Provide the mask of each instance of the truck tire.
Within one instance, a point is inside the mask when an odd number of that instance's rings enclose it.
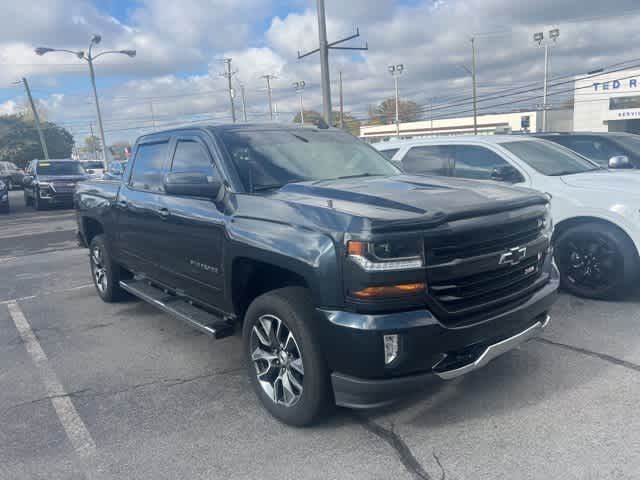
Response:
[[[301,287],[285,287],[261,295],[252,302],[247,311],[243,327],[243,337],[251,384],[261,402],[272,415],[284,423],[294,426],[304,426],[312,424],[326,414],[333,404],[328,370],[318,342],[317,329],[313,322],[313,305],[308,290]]]
[[[592,222],[570,227],[559,235],[555,242],[555,257],[561,276],[561,287],[567,291],[578,296],[597,299],[610,299],[619,298],[629,291],[638,272],[638,253],[632,241],[613,225]]]
[[[109,303],[115,302],[125,297],[125,291],[120,287],[119,283],[122,269],[119,265],[113,262],[107,247],[104,236],[100,234],[95,236],[90,243],[89,252],[90,265],[92,278],[95,287],[98,294],[103,301]]]
[[[46,209],[47,205],[41,200],[39,191],[35,190],[34,194],[33,203],[34,208],[39,211],[44,210]]]
[[[32,205],[32,201],[31,197],[27,196],[26,189],[25,190],[23,194],[24,196],[24,202],[26,206],[30,206]]]

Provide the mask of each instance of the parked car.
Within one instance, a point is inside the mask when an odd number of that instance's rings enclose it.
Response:
[[[72,206],[74,191],[78,182],[88,179],[88,176],[79,161],[63,159],[61,160],[34,160],[29,163],[23,182],[25,203],[29,205],[33,205],[35,209],[40,210],[52,205],[63,205]]]
[[[587,132],[577,132],[575,133],[547,133],[535,134],[536,137],[552,141],[568,148],[597,163],[602,167],[615,169],[640,168],[640,136],[632,134],[620,132],[591,133]]]
[[[9,190],[22,187],[23,179],[24,175],[24,171],[11,162],[0,162],[0,178],[7,186]]]
[[[527,136],[507,135],[446,137],[375,144],[380,151],[396,150],[392,160],[400,163],[406,173],[499,181],[505,183],[530,187],[551,195],[552,214],[556,224],[554,237],[555,258],[561,273],[562,285],[569,291],[577,295],[595,298],[609,298],[622,295],[631,287],[639,272],[640,218],[638,207],[640,203],[640,179],[636,172],[611,171],[603,168],[568,149],[548,141]]]
[[[101,179],[104,174],[104,163],[100,160],[81,160],[80,162],[87,175],[91,178],[96,179]]]
[[[89,262],[97,293],[105,302],[115,301],[125,290],[212,336],[224,337],[241,327],[251,383],[262,404],[277,418],[289,424],[305,425],[320,417],[331,404],[360,408],[384,405],[435,379],[452,379],[482,366],[490,360],[546,328],[559,281],[550,253],[551,223],[547,195],[504,185],[404,175],[372,148],[342,130],[306,126],[237,124],[172,130],[145,135],[138,140],[121,182],[90,181],[79,184],[75,196],[80,240],[90,248]]]
[[[8,185],[4,181],[0,179],[0,213],[10,213],[9,192]]]

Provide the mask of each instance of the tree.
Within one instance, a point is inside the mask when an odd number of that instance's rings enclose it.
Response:
[[[21,115],[0,116],[0,161],[10,161],[15,163],[23,168],[31,159],[40,159],[44,157],[37,130],[33,121],[27,120]],[[65,129],[52,122],[41,123],[50,158],[70,158],[74,142],[72,135]]]
[[[109,148],[111,152],[113,159],[119,161],[124,161],[128,159],[126,152],[126,148],[127,149],[131,150],[131,146],[130,142],[126,141],[117,141],[112,144]]]
[[[396,108],[395,101],[395,97],[384,99],[378,106],[369,109],[369,123],[374,125],[387,124],[391,124],[395,123]],[[400,122],[410,122],[417,121],[419,116],[419,107],[415,102],[411,101],[399,100],[398,105],[399,118]]]
[[[344,130],[357,137],[360,133],[360,121],[348,113],[343,114]],[[304,110],[304,119],[305,123],[320,125],[325,123],[323,117],[319,112],[311,110]],[[338,127],[340,122],[340,113],[334,111],[332,114],[332,126]],[[293,119],[293,123],[300,123],[300,112],[297,112]]]
[[[102,150],[101,146],[101,142],[99,138],[95,135],[91,135],[86,137],[84,141],[84,148],[85,152],[93,158],[100,158]]]

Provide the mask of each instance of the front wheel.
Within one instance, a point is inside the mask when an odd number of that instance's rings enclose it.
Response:
[[[313,321],[313,308],[309,292],[302,287],[286,287],[263,294],[252,302],[246,313],[243,329],[243,336],[248,363],[249,375],[253,389],[266,409],[275,417],[286,424],[297,426],[309,425],[320,419],[332,405],[328,371],[319,347],[317,333]]]
[[[37,189],[34,193],[33,201],[33,205],[36,210],[44,210],[47,206],[45,202],[44,203],[40,197],[40,193]]]
[[[635,246],[631,240],[614,226],[600,223],[588,223],[569,228],[561,233],[555,241],[555,257],[561,276],[561,286],[570,293],[584,297],[599,299],[607,299],[618,298],[628,291],[638,271],[638,256]]]
[[[97,235],[92,240],[90,244],[90,265],[93,282],[98,294],[103,301],[110,303],[117,301],[123,298],[125,291],[119,286],[121,269],[119,265],[113,262],[106,245],[104,235]]]

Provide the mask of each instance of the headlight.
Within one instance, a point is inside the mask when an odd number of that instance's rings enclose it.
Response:
[[[417,239],[412,239],[408,240],[399,240],[376,242],[348,241],[347,246],[347,256],[366,271],[391,271],[417,269],[424,267],[424,257],[422,241]]]
[[[55,192],[55,189],[52,183],[46,182],[38,182],[38,184],[37,184],[40,189],[48,189]]]
[[[554,229],[554,225],[552,216],[551,212],[551,208],[550,204],[547,204],[545,214],[543,218],[543,232],[550,237],[552,236]]]

